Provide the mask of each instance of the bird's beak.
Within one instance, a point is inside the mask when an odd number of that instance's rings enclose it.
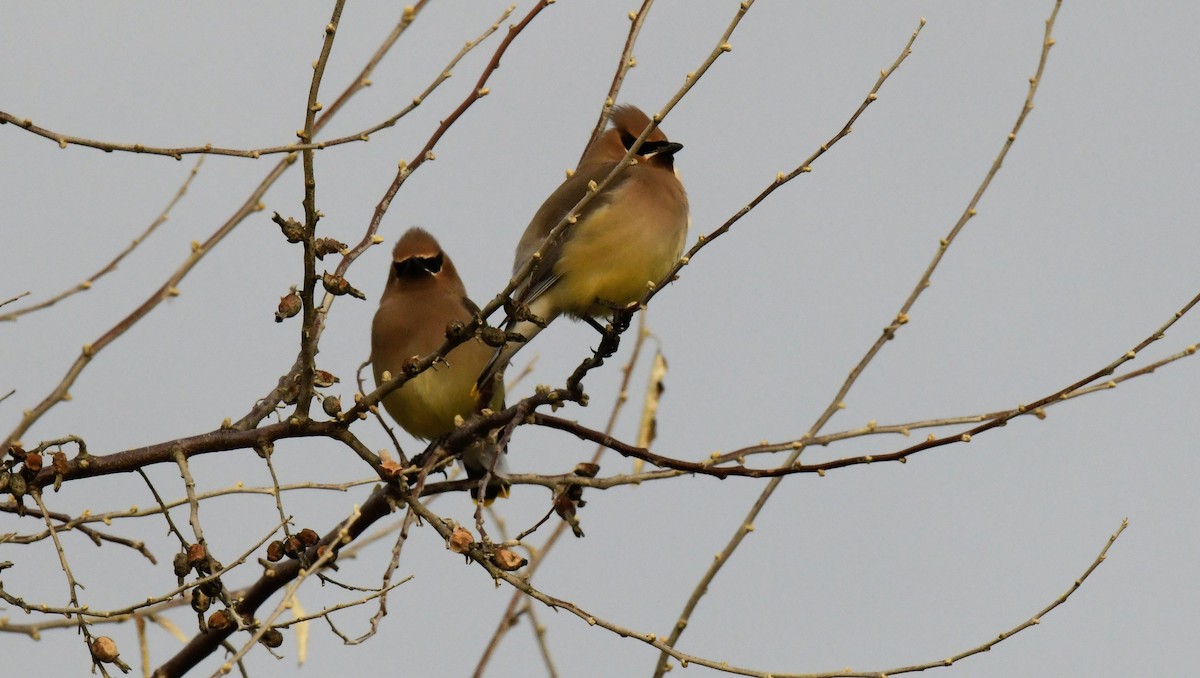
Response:
[[[640,155],[647,157],[662,156],[667,157],[671,157],[683,148],[682,144],[675,142],[670,142],[665,141],[650,141],[644,142],[640,148]]]

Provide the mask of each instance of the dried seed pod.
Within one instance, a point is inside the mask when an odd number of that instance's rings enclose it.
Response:
[[[284,554],[290,558],[297,559],[304,550],[304,546],[298,538],[293,535],[284,540]]]
[[[583,537],[584,534],[581,528],[580,523],[576,515],[577,504],[573,501],[564,493],[559,495],[554,498],[553,507],[555,511],[571,528],[575,537]]]
[[[212,598],[198,589],[193,589],[190,604],[193,610],[202,614],[210,608],[212,600]]]
[[[322,259],[327,254],[337,253],[346,249],[347,245],[332,238],[324,237],[318,238],[314,241],[314,253],[317,259]]]
[[[280,228],[287,241],[291,243],[297,243],[302,241],[304,236],[304,229],[302,224],[290,217],[286,218],[282,217],[278,212],[275,212],[272,219]]]
[[[329,417],[335,417],[339,415],[341,411],[341,406],[340,399],[335,396],[331,395],[325,397],[322,401],[322,409]]]
[[[276,540],[271,542],[270,542],[267,548],[267,560],[270,562],[279,562],[284,556],[284,545],[282,541]]]
[[[339,378],[328,371],[317,369],[314,372],[314,386],[321,388],[326,388],[340,382]]]
[[[118,660],[119,654],[116,643],[109,637],[105,636],[95,637],[90,646],[90,650],[93,657],[98,661],[104,663],[112,663]]]
[[[296,536],[305,547],[310,547],[315,545],[319,542],[320,537],[316,531],[309,528],[303,528]]]
[[[454,530],[448,541],[448,548],[455,553],[464,554],[468,552],[474,540],[472,534],[467,530],[458,525]]]
[[[52,458],[52,466],[56,474],[63,475],[68,471],[68,460],[66,454],[61,451],[57,451]]]
[[[35,474],[42,469],[43,462],[43,458],[40,453],[32,452],[26,455],[23,461],[24,469],[31,474]]]
[[[206,595],[213,597],[218,597],[225,590],[222,582],[218,577],[204,582],[199,585],[199,589]]]
[[[506,343],[506,333],[498,328],[487,326],[480,329],[479,335],[481,340],[486,344],[494,348],[498,348],[503,347]]]
[[[576,465],[573,471],[574,474],[582,477],[593,478],[599,473],[600,467],[598,464],[590,463],[581,463]]]
[[[233,626],[233,622],[227,610],[222,609],[214,612],[208,619],[208,628],[219,631]]]
[[[583,486],[576,484],[569,484],[564,490],[562,494],[571,501],[578,503],[582,505]]]
[[[275,313],[275,320],[278,324],[285,319],[293,317],[301,311],[303,306],[301,298],[294,287],[289,293],[281,298]]]
[[[528,563],[527,559],[506,548],[499,548],[493,556],[491,560],[500,569],[506,571],[514,571],[522,567]]]
[[[259,642],[270,648],[277,648],[281,646],[283,642],[283,634],[279,629],[271,628],[262,635]]]
[[[9,477],[8,490],[15,499],[19,500],[25,493],[27,489],[27,484],[25,478],[18,474],[10,474]]]
[[[188,545],[186,553],[188,567],[207,566],[208,553],[204,545],[196,543]]]
[[[326,272],[322,274],[322,283],[326,291],[335,296],[339,296],[347,294],[359,299],[366,300],[365,294],[355,288],[341,276]]]
[[[188,560],[187,552],[181,551],[175,554],[173,561],[173,571],[177,578],[182,578],[187,576],[191,569]]]

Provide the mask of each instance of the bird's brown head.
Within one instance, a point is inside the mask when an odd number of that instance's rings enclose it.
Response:
[[[585,163],[592,159],[608,162],[617,162],[631,148],[644,130],[651,122],[650,118],[637,107],[630,105],[621,105],[614,108],[610,118],[611,126],[589,151],[584,161]],[[683,148],[682,144],[670,141],[660,127],[656,127],[639,148],[637,155],[640,162],[645,162],[673,170],[673,155]]]
[[[395,280],[405,284],[418,284],[422,281],[432,281],[438,278],[457,280],[458,275],[451,260],[447,257],[434,237],[421,228],[412,227],[402,236],[393,249],[393,260],[389,276],[389,282]]]

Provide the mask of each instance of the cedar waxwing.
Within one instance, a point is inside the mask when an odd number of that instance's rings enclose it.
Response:
[[[448,323],[455,320],[470,322],[479,309],[467,298],[465,288],[452,262],[429,233],[419,228],[410,228],[395,245],[386,286],[372,324],[371,359],[376,385],[383,383],[385,371],[393,377],[402,374],[404,364],[410,357],[425,355],[437,349],[445,342]],[[456,415],[467,419],[485,407],[497,410],[504,408],[504,393],[499,379],[495,389],[475,389],[475,381],[494,351],[476,337],[454,347],[444,359],[389,394],[383,401],[384,408],[410,435],[425,440],[435,439],[454,431]],[[495,461],[494,471],[501,476],[506,472],[503,453],[496,454],[494,447],[482,442],[463,452],[462,462],[469,478],[481,479]],[[497,476],[487,486],[484,499],[488,504],[497,496],[508,496],[508,482]],[[478,488],[471,488],[472,497],[478,499]]]
[[[513,293],[514,304],[524,305],[545,324],[562,314],[583,320],[612,314],[611,305],[622,306],[641,299],[649,290],[648,283],[658,283],[681,256],[690,219],[686,193],[674,169],[673,157],[683,146],[669,141],[660,128],[655,129],[637,151],[636,164],[626,168],[607,188],[588,203],[557,244],[542,251],[543,256],[531,278]],[[548,234],[588,192],[590,182],[599,183],[614,169],[651,120],[637,107],[625,105],[613,109],[610,128],[587,150],[576,171],[549,196],[528,225],[515,251],[514,274],[539,250]],[[496,351],[478,382],[481,389],[504,369],[523,343],[513,342]],[[510,319],[506,329],[530,339],[543,329],[537,323]]]

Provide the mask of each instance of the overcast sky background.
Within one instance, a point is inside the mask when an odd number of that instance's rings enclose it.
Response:
[[[683,459],[802,435],[903,301],[988,170],[1023,103],[1053,2],[896,2],[760,2],[750,10],[723,57],[664,122],[691,199],[694,238],[714,228],[838,131],[923,17],[928,18],[912,53],[850,135],[701,254],[651,306],[648,322],[670,363],[654,451]],[[1195,358],[974,438],[894,463],[788,478],[702,602],[679,646],[685,652],[766,671],[880,670],[952,656],[1020,623],[1067,590],[1126,516],[1131,525],[1080,592],[1030,630],[936,675],[981,678],[1022,675],[1156,676],[1186,672],[1200,661],[1198,386]],[[826,431],[998,410],[1043,397],[1106,365],[1151,333],[1200,290],[1196,201],[1200,132],[1195,3],[1066,2],[1036,106],[999,175],[902,330],[871,365]],[[0,109],[66,134],[151,145],[273,146],[294,140],[331,3],[270,2],[207,4],[12,3],[0,25]],[[440,238],[476,300],[487,300],[506,283],[513,249],[529,218],[578,158],[598,113],[638,2],[559,2],[544,11],[510,48],[484,97],[453,127],[393,203],[380,229],[390,246],[372,249],[348,273],[371,300],[336,303],[317,362],[343,379],[334,391],[349,402],[394,238],[420,224]],[[95,359],[60,405],[23,438],[28,445],[73,432],[98,455],[209,430],[244,413],[294,361],[299,322],[273,323],[276,301],[301,275],[300,251],[281,238],[270,211],[302,216],[298,164],[265,195],[265,210],[246,221],[180,284],[181,291]],[[764,481],[682,478],[589,494],[581,516],[587,538],[561,542],[533,582],[542,590],[637,631],[667,634],[698,578],[748,511]],[[98,270],[163,209],[195,162],[57,146],[11,125],[0,127],[0,300],[27,290],[40,300]],[[0,329],[0,408],[5,433],[57,383],[80,349],[143,301],[245,198],[276,160],[211,157],[164,227],[92,290]],[[378,637],[349,648],[316,622],[303,675],[469,675],[512,592],[446,550],[432,529],[415,529],[397,574],[416,578],[394,592]],[[317,199],[325,235],[356,243],[402,158],[411,158],[472,86],[501,38],[499,33],[456,68],[454,77],[397,127],[317,155]],[[502,13],[505,2],[432,2],[323,137],[346,135],[392,115],[422,90],[459,48]],[[716,44],[737,3],[658,0],[644,28],[621,100],[657,111]],[[93,609],[120,606],[174,586],[166,527],[159,518],[113,524],[112,532],[151,540],[159,567],[113,544],[97,549],[78,534],[66,535],[67,555]],[[658,651],[539,607],[561,676],[651,675]],[[329,104],[398,20],[394,2],[348,2],[319,99]],[[213,500],[202,515],[217,558],[229,562],[277,520],[268,496]],[[89,660],[74,630],[0,640],[11,675],[82,675]],[[48,542],[29,549],[0,544],[5,589],[29,599],[64,606],[68,590]],[[283,483],[369,477],[349,450],[326,441],[284,441],[274,459]],[[560,321],[518,357],[538,355],[537,370],[509,399],[563,380],[596,340],[587,326]],[[592,445],[526,426],[509,447],[514,471],[560,473],[591,456]],[[115,478],[71,483],[46,499],[53,509],[74,513],[154,503],[140,480]],[[290,496],[284,505],[299,526],[325,532],[369,494],[366,488]],[[262,462],[245,451],[200,457],[191,466],[202,488],[269,484]],[[488,676],[545,675],[526,619],[494,657]],[[587,383],[592,405],[559,413],[602,428],[631,341]],[[525,485],[498,506],[515,533],[546,511],[548,492]],[[806,453],[805,460],[893,451],[920,438],[866,437]],[[371,587],[387,564],[391,538],[344,564],[340,579]],[[1200,340],[1200,319],[1189,315],[1128,367],[1132,369]],[[292,675],[297,645],[289,631],[280,662],[258,649],[246,661],[252,676]],[[310,582],[300,598],[309,612],[352,595]],[[150,475],[167,499],[184,495],[177,469],[159,466]],[[472,508],[464,494],[434,503],[441,514],[469,523]],[[180,644],[152,625],[152,665],[165,661]],[[134,627],[106,627],[131,663],[137,658]],[[364,632],[370,606],[335,616],[350,636]],[[40,523],[2,515],[0,532],[39,532]],[[369,421],[354,429],[377,450],[388,443]],[[632,442],[638,415],[631,407],[616,434]],[[627,473],[630,462],[609,454],[601,473]],[[252,563],[228,582],[243,586],[259,573]],[[172,619],[191,635],[195,617],[181,609]],[[646,384],[644,366],[633,379],[635,402]],[[33,621],[18,610],[0,608],[14,622]]]

